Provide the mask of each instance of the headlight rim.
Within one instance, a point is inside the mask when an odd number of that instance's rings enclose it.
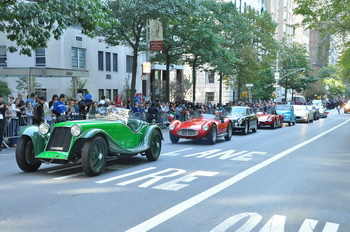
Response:
[[[202,127],[203,132],[204,131],[208,131],[209,129],[209,128],[208,124],[204,124]]]
[[[41,123],[38,128],[39,133],[42,135],[47,135],[49,133],[50,129],[50,125],[46,123]],[[43,129],[45,129],[46,132],[43,132]],[[44,126],[45,128],[43,128]]]
[[[170,124],[168,128],[170,131],[174,130],[175,129],[175,125],[174,124]]]
[[[82,129],[80,125],[76,124],[75,124],[71,127],[70,131],[72,135],[77,137],[78,136],[82,133]],[[76,127],[78,129],[78,133],[71,130],[74,130]]]

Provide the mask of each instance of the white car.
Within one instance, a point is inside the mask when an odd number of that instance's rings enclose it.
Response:
[[[296,116],[296,122],[305,122],[310,123],[308,122],[313,122],[314,118],[314,115],[313,110],[306,105],[293,105],[295,114]]]

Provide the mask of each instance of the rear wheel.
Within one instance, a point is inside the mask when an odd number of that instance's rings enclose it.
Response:
[[[226,134],[225,139],[226,141],[230,141],[233,133],[232,123],[229,123],[228,125],[227,132],[227,136]]]
[[[277,120],[276,118],[271,126],[272,130],[273,129],[277,128],[277,124],[276,120]]]
[[[159,157],[161,151],[161,147],[162,143],[161,144],[162,137],[159,131],[158,130],[154,130],[152,135],[149,149],[145,151],[148,161],[156,161]]]
[[[178,143],[179,139],[179,137],[177,137],[170,132],[169,131],[169,136],[172,143]]]
[[[37,170],[41,166],[41,162],[36,159],[35,160],[34,152],[34,148],[33,143],[30,137],[25,136],[21,136],[16,148],[16,161],[20,169],[26,172],[32,172]]]
[[[217,137],[217,129],[215,124],[213,124],[210,131],[207,136],[207,139],[208,143],[212,145],[216,143]]]
[[[85,174],[89,176],[96,176],[100,174],[103,170],[105,166],[106,162],[107,154],[107,145],[105,139],[100,136],[96,136],[91,139],[90,139],[84,144],[82,152],[82,167]]]

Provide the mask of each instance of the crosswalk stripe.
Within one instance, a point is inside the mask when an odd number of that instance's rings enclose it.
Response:
[[[339,227],[339,224],[335,223],[327,222],[322,232],[337,232]]]
[[[299,230],[299,232],[313,232],[318,222],[317,220],[307,219],[306,218]]]

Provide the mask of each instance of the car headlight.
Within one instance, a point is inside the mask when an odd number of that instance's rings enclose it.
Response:
[[[176,127],[172,124],[170,124],[168,128],[170,129],[168,130],[174,130],[175,128]]]
[[[79,136],[81,134],[82,130],[82,128],[78,125],[76,124],[72,126],[70,132],[71,130],[71,134],[74,136]]]
[[[40,134],[45,135],[50,131],[50,126],[48,124],[44,123],[43,123],[41,124],[40,124],[38,129]]]
[[[274,119],[270,118],[266,121],[270,122]]]
[[[244,119],[240,118],[237,120],[238,125],[242,124],[243,120]]]
[[[206,124],[202,126],[203,131],[207,131],[209,128],[210,127]]]

